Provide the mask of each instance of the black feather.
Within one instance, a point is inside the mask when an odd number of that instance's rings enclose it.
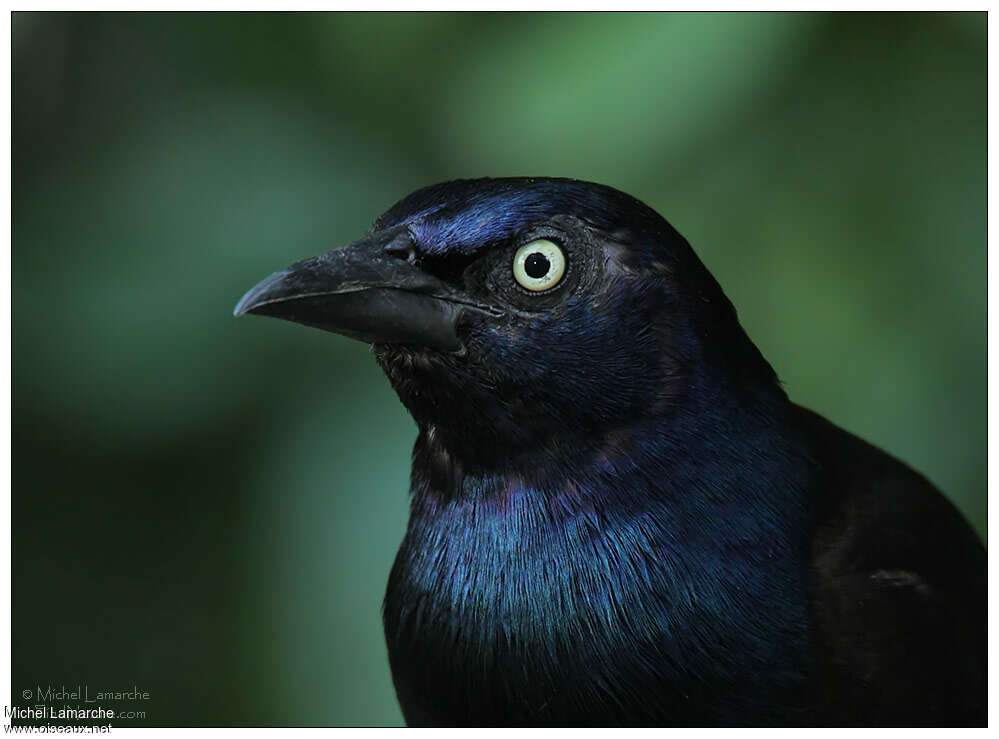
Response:
[[[394,238],[386,251],[434,279],[399,282],[445,307],[434,314],[425,299],[404,336],[419,336],[438,313],[460,346],[457,350],[432,348],[417,341],[374,340],[374,354],[420,429],[413,454],[411,520],[390,578],[383,612],[389,655],[400,703],[410,725],[782,725],[985,724],[985,550],[965,521],[937,490],[909,467],[788,401],[772,369],[740,327],[734,308],[682,236],[648,206],[611,188],[570,180],[526,178],[451,182],[416,191],[377,220],[372,239]],[[562,248],[568,268],[558,285],[534,294],[515,281],[511,267],[517,248],[540,238]],[[314,317],[284,316],[322,326]]]

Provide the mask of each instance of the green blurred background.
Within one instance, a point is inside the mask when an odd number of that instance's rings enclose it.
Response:
[[[686,236],[738,307],[744,325],[780,374],[791,397],[908,461],[946,491],[984,536],[986,504],[986,15],[681,14],[642,15],[330,14],[17,14],[13,15],[13,696],[47,685],[150,692],[141,724],[399,724],[380,627],[380,599],[407,514],[408,456],[416,430],[363,344],[273,320],[230,318],[242,292],[276,268],[356,239],[379,213],[418,186],[461,176],[540,174],[591,179],[623,189],[654,206]]]

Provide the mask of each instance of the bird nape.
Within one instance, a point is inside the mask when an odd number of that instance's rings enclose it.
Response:
[[[270,315],[365,340],[419,428],[412,458],[410,521],[389,579],[383,614],[390,665],[404,716],[410,725],[986,725],[986,558],[982,544],[955,508],[920,473],[789,400],[768,363],[743,331],[732,305],[683,237],[650,207],[610,187],[568,179],[514,178],[453,181],[418,190],[388,210],[363,240],[276,272],[245,294],[234,313]]]

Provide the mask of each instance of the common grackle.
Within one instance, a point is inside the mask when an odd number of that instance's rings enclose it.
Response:
[[[650,207],[610,187],[568,179],[520,178],[453,181],[418,190],[388,210],[363,240],[272,274],[245,295],[234,312],[275,316],[366,341],[419,428],[412,459],[410,522],[389,579],[383,614],[392,674],[406,721],[413,725],[984,725],[986,721],[986,559],[983,546],[959,513],[924,477],[882,451],[789,401],[770,366],[740,326],[734,308],[683,237]]]

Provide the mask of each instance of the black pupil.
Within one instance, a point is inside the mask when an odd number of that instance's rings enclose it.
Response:
[[[532,278],[536,279],[544,277],[548,272],[550,268],[550,263],[547,257],[543,254],[539,252],[534,252],[527,257],[524,264],[525,272]]]

